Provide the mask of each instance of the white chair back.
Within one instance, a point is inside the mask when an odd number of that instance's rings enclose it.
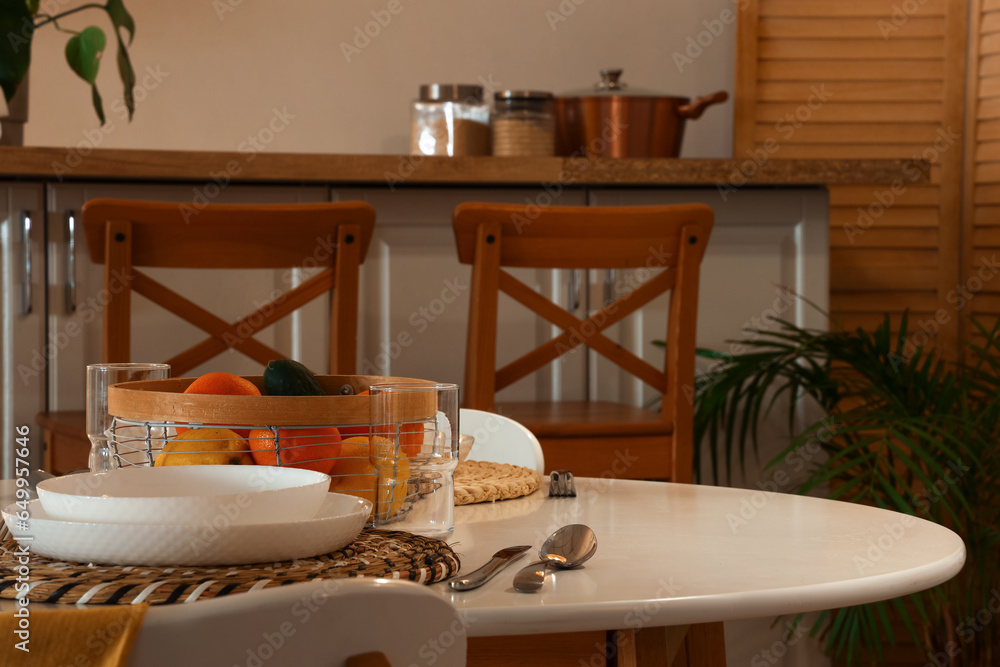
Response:
[[[475,440],[467,459],[497,463],[512,464],[534,469],[542,476],[545,471],[544,456],[538,439],[523,425],[505,416],[480,410],[461,408],[459,418],[460,432],[474,436]]]
[[[272,588],[213,599],[149,609],[126,665],[130,667],[175,667],[179,665],[255,665],[270,667],[343,667],[349,657],[381,651],[393,667],[425,664],[433,654],[437,667],[464,667],[466,660],[466,627],[451,604],[438,593],[425,586],[406,581],[363,579],[329,579]]]

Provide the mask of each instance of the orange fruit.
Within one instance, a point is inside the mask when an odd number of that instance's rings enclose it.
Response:
[[[184,394],[217,395],[237,395],[260,396],[261,392],[252,382],[234,374],[223,372],[210,372],[197,378],[184,390]],[[238,434],[245,439],[249,436],[250,429],[233,429]],[[189,429],[181,427],[176,427],[178,436]]]
[[[404,423],[401,428],[401,432],[399,442],[402,453],[411,458],[419,454],[423,439],[423,425],[419,423]],[[355,425],[353,426],[343,426],[339,427],[342,436],[347,437],[356,435],[361,436],[366,436],[366,442],[371,427],[367,425]],[[385,435],[391,434],[393,430],[388,424],[373,428],[375,433]],[[368,389],[357,394],[358,396],[371,394]]]
[[[336,464],[329,489],[332,492],[348,494],[369,500],[375,505],[376,498],[376,476],[375,469],[369,458],[368,436],[360,436],[344,440],[341,457]],[[378,499],[383,503],[382,512],[385,516],[392,516],[401,508],[406,496],[409,473],[409,460],[404,458],[397,461],[394,472],[391,465],[386,465],[383,475],[387,476],[395,474],[395,483],[391,485],[387,482],[378,486]],[[391,447],[392,443],[387,439],[376,436],[376,445],[386,445]]]
[[[278,444],[275,443],[274,433],[269,429],[254,429],[250,431],[248,439],[254,461],[260,465],[278,465],[278,447],[280,447],[280,465],[290,467],[307,469],[328,474],[334,468],[341,453],[342,445],[341,435],[337,428],[324,427],[320,428],[286,428],[278,430]]]

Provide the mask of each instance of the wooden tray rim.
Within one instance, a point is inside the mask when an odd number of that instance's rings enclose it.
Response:
[[[342,375],[318,375],[317,379],[326,391],[339,393],[325,396],[249,396],[186,394],[182,391],[194,381],[195,377],[120,383],[110,386],[108,392],[109,414],[124,420],[153,423],[223,424],[257,426],[304,426],[370,424],[370,395],[339,395],[340,387],[348,383],[356,392],[365,391],[372,384],[397,383],[434,385],[439,383],[422,379],[386,376]],[[427,419],[435,415],[434,394],[404,393],[397,395],[404,403],[399,413],[409,420]],[[263,376],[241,376],[250,381],[263,390]]]

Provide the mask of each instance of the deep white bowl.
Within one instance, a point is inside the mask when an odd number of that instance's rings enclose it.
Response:
[[[339,549],[353,541],[361,531],[371,511],[371,501],[340,494],[326,493],[317,512],[305,520],[243,525],[175,525],[96,523],[60,521],[49,516],[37,500],[27,502],[28,520],[19,519],[23,509],[14,504],[3,510],[3,517],[17,540],[32,553],[55,559],[84,563],[150,566],[185,566],[230,565],[282,561],[311,557]]]
[[[330,477],[325,474],[303,469],[267,466],[196,465],[163,467],[131,467],[105,473],[83,473],[48,479],[37,485],[40,503],[49,517],[65,521],[129,524],[174,525],[204,524],[233,525],[303,520],[315,516],[329,489]]]

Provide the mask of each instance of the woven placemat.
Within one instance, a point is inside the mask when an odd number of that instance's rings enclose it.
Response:
[[[444,580],[458,572],[461,563],[454,551],[442,541],[401,531],[366,530],[352,543],[342,549],[325,555],[292,561],[227,567],[172,567],[102,566],[62,562],[39,556],[30,557],[28,600],[40,602],[71,604],[129,604],[145,602],[152,605],[182,603],[319,579],[350,577],[377,577],[408,580],[428,584]],[[13,539],[0,544],[0,598],[18,598],[18,558],[13,552],[18,548]]]
[[[541,478],[535,470],[521,466],[480,461],[467,461],[459,464],[454,473],[455,489],[455,505],[462,505],[508,499],[529,495],[541,486]]]

